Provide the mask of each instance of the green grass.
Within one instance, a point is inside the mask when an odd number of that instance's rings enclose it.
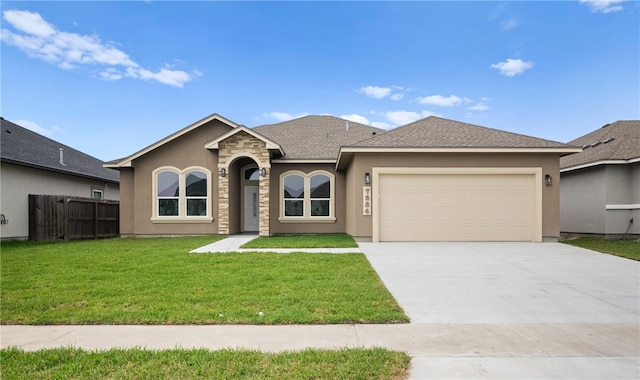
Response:
[[[581,237],[581,238],[570,240],[564,240],[563,243],[593,250],[600,252],[640,261],[640,242],[632,240],[611,240],[593,237]]]
[[[243,245],[242,248],[330,248],[357,248],[358,246],[354,239],[350,235],[344,234],[321,234],[317,235],[279,235],[268,237],[259,237]]]
[[[310,349],[297,352],[269,353],[241,350],[208,351],[203,349],[181,350],[112,349],[107,351],[90,351],[73,348],[62,348],[28,352],[15,348],[0,350],[2,361],[2,379],[16,379],[221,379],[406,379],[410,358],[405,353],[378,348],[369,349],[315,350]]]
[[[187,254],[189,250],[211,242],[211,237],[190,237],[186,238],[121,239],[81,241],[62,243],[2,243],[0,289],[3,324],[319,324],[342,323],[385,323],[408,322],[407,318],[362,254],[252,253]]]

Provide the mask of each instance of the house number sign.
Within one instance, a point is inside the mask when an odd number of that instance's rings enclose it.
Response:
[[[371,198],[372,196],[371,191],[371,187],[369,186],[364,186],[363,189],[363,215],[371,215]]]

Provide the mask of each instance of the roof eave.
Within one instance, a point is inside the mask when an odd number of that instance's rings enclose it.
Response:
[[[581,152],[582,148],[568,146],[566,147],[522,147],[524,148],[516,147],[419,147],[341,147],[336,164],[336,169],[342,169],[351,159],[354,153],[556,153],[564,155]]]
[[[601,160],[580,164],[575,165],[562,168],[560,168],[560,173],[566,172],[598,166],[605,165],[623,165],[636,163],[640,162],[640,156],[635,158],[627,159],[609,159]]]
[[[78,177],[101,181],[114,183],[119,185],[119,180],[94,175],[66,170],[27,162],[9,159],[3,157],[0,161],[4,163],[25,167],[52,172]]]

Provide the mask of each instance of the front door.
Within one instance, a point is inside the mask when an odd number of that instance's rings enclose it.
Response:
[[[244,231],[259,231],[259,186],[244,186],[244,203],[243,207],[244,209],[243,213],[244,217]]]

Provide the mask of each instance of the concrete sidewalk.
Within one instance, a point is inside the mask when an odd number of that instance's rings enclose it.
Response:
[[[638,379],[638,338],[640,331],[638,324],[601,325],[597,324],[570,325],[564,324],[484,325],[462,324],[422,324],[366,325],[304,325],[282,326],[237,325],[175,326],[144,325],[14,326],[8,325],[0,326],[1,347],[18,346],[28,351],[49,348],[71,346],[93,350],[103,350],[115,347],[123,348],[144,347],[149,349],[202,348],[213,350],[228,348],[240,348],[273,352],[310,348],[333,349],[344,347],[383,347],[406,352],[413,357],[409,379],[499,378],[511,379],[546,378],[580,379],[587,378],[612,379]]]
[[[190,251],[190,253],[209,253],[232,252],[264,252],[287,253],[298,252],[321,253],[333,253],[337,254],[342,253],[361,253],[360,248],[296,248],[292,249],[284,248],[276,248],[258,249],[254,248],[250,249],[245,249],[239,248],[244,244],[258,237],[258,235],[238,234],[240,235],[232,235],[218,241]]]

